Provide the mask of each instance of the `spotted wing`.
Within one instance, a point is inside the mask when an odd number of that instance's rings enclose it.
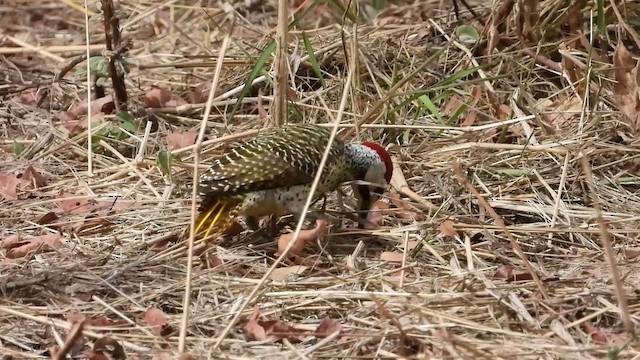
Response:
[[[312,125],[290,125],[268,130],[260,134],[252,140],[231,150],[224,156],[216,161],[210,169],[200,177],[199,191],[202,196],[231,195],[253,191],[305,184],[312,182],[328,141],[331,132],[327,129]],[[332,156],[340,155],[343,150],[342,144],[337,138],[332,146]],[[332,165],[328,162],[326,166]]]

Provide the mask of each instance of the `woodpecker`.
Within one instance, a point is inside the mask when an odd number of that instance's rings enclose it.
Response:
[[[202,199],[196,224],[196,236],[207,238],[212,234],[221,234],[231,226],[236,216],[243,216],[248,227],[256,229],[260,217],[272,214],[277,216],[292,214],[299,219],[330,137],[330,129],[311,124],[290,124],[265,130],[246,143],[232,149],[213,163],[211,167],[200,176],[198,193]],[[366,219],[367,212],[389,183],[392,175],[393,167],[392,160],[386,150],[376,143],[368,142],[346,144],[336,137],[332,144],[318,185],[314,194],[314,202],[325,194],[336,190],[343,182],[354,181],[352,187],[358,202],[358,214],[361,219]]]

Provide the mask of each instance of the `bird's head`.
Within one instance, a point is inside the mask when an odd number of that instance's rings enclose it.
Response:
[[[375,143],[368,142],[349,144],[347,147],[347,154],[351,159],[353,179],[357,181],[352,185],[354,193],[358,200],[358,215],[363,220],[367,218],[367,212],[383,193],[391,180],[393,169],[393,163],[389,154],[383,147]],[[360,223],[360,227],[363,228],[363,223]]]

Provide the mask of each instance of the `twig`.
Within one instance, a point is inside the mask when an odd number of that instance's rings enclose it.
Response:
[[[185,288],[183,300],[183,311],[179,335],[178,350],[182,354],[185,348],[187,328],[189,317],[189,310],[191,295],[191,285],[193,261],[193,255],[195,235],[195,225],[197,208],[198,186],[198,174],[199,176],[198,166],[200,158],[200,153],[206,129],[207,121],[209,117],[214,96],[221,74],[224,56],[230,40],[230,31],[224,37],[220,51],[208,97],[208,101],[202,119],[194,151],[194,162],[193,183],[191,207],[191,216],[190,229],[188,241],[188,249],[187,272],[185,282]]]
[[[600,232],[602,244],[605,251],[605,255],[611,271],[611,275],[614,285],[619,307],[621,319],[623,323],[625,330],[631,334],[634,334],[634,327],[630,317],[628,303],[625,293],[624,286],[622,281],[620,275],[611,241],[611,237],[608,230],[608,227],[603,218],[600,202],[594,182],[590,164],[586,153],[580,153],[582,167],[585,173],[585,180],[588,185],[593,208],[594,208],[597,221]]]

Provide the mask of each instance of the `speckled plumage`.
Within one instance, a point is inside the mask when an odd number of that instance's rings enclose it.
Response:
[[[230,224],[232,219],[239,214],[251,219],[271,214],[281,215],[291,213],[300,216],[330,136],[330,129],[310,124],[291,124],[276,128],[266,129],[251,140],[233,149],[212,164],[210,168],[200,176],[199,193],[203,199],[199,210],[203,213],[198,221],[198,229],[208,228],[207,235],[212,225],[206,227],[205,223],[213,221],[211,214],[216,211],[215,226],[219,228]],[[315,199],[338,188],[344,182],[355,179],[371,181],[378,175],[385,176],[385,163],[378,157],[376,152],[365,146],[358,144],[345,146],[343,142],[336,138],[332,144],[319,184],[314,195]],[[369,171],[372,163],[382,166],[381,170]],[[375,177],[367,179],[367,171]],[[221,217],[220,212],[228,212]]]

